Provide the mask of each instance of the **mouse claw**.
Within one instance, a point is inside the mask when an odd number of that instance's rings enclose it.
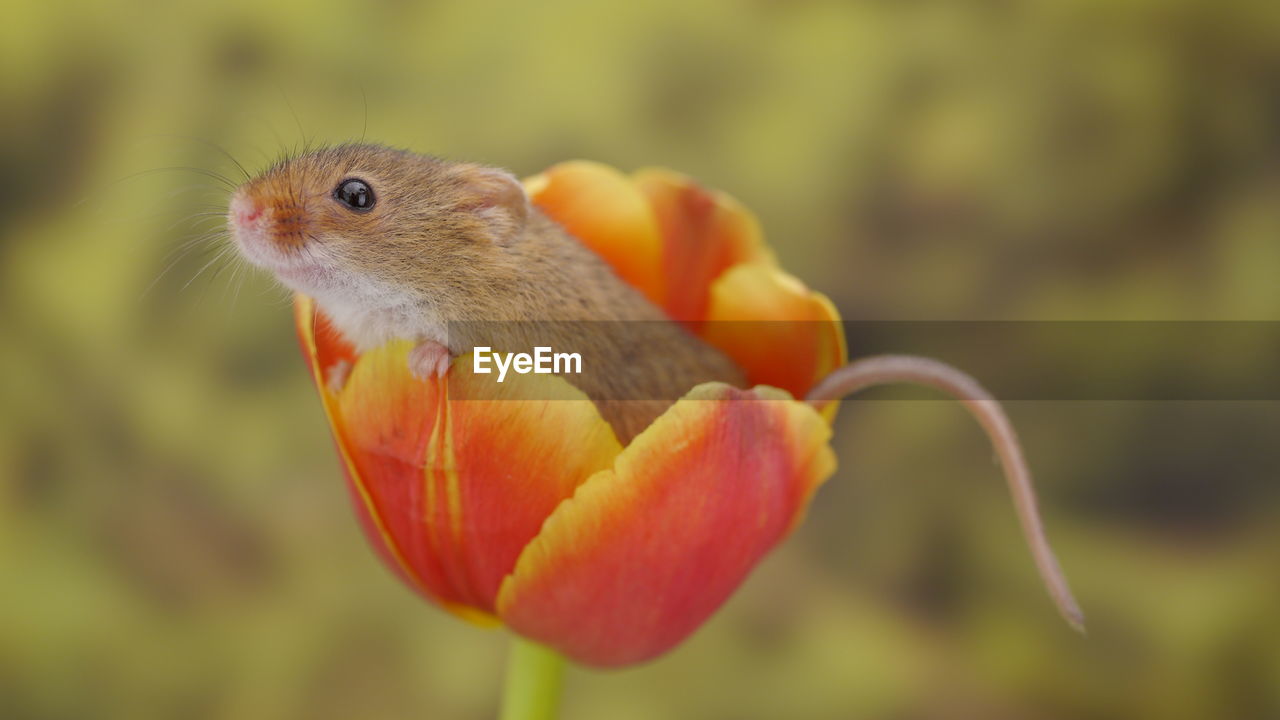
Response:
[[[452,358],[447,347],[432,340],[424,340],[414,347],[409,353],[408,362],[411,374],[422,381],[445,376],[451,364]]]

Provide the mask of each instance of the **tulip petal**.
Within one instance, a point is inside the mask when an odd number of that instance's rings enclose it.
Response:
[[[295,325],[302,350],[321,398],[322,405],[342,461],[342,468],[359,522],[368,540],[381,560],[406,584],[430,596],[418,581],[378,515],[374,511],[366,486],[356,473],[351,457],[343,443],[338,426],[337,397],[326,380],[329,369],[340,363],[350,364],[356,357],[354,347],[342,339],[325,317],[319,313],[313,300],[308,296],[296,294],[294,300]]]
[[[664,293],[662,270],[662,242],[656,219],[645,197],[625,175],[606,165],[584,161],[573,161],[559,164],[525,181],[526,189],[535,205],[604,259],[624,281],[643,292],[655,304],[662,305]]]
[[[332,423],[336,439],[347,461],[349,476],[367,512],[381,530],[383,539],[419,591],[449,607],[466,605],[468,597],[450,584],[444,564],[430,543],[431,518],[424,517],[426,488],[422,470],[439,418],[441,391],[437,382],[419,382],[404,370],[412,343],[403,341],[360,355],[343,390],[335,396]]]
[[[835,470],[834,455],[826,443],[831,431],[814,409],[771,387],[745,391],[710,382],[694,389],[631,443],[616,460],[612,469],[595,474],[555,511],[522,554],[498,594],[498,615],[514,630],[592,666],[618,666],[650,659],[672,648],[710,616],[737,587],[756,563],[798,523],[815,488]]]
[[[473,375],[470,355],[456,359],[445,379],[418,380],[409,373],[407,357],[413,343],[395,342],[358,356],[344,387],[335,394],[323,382],[323,374],[314,370],[344,462],[360,516],[374,546],[398,574],[430,599],[471,620],[491,617],[498,586],[513,567],[517,557],[554,508],[592,474],[610,466],[622,447],[588,398],[562,378],[549,375],[513,375],[500,384],[490,375]],[[313,351],[314,367],[324,367],[323,357]],[[306,347],[305,324],[299,326]]]
[[[694,324],[703,319],[709,300],[709,286],[719,275],[732,266],[746,262],[773,262],[772,253],[764,243],[758,222],[752,213],[727,194],[704,189],[688,177],[665,169],[650,168],[639,171],[634,175],[635,185],[648,199],[657,217],[662,236],[662,267],[667,293],[662,305],[669,317],[682,322]]]
[[[324,379],[328,370],[338,363],[352,364],[357,356],[354,346],[345,340],[323,314],[319,313],[314,300],[302,294],[296,294],[294,300],[294,319],[299,341],[305,358],[313,374],[319,376],[318,383],[323,391],[325,386]]]
[[[771,265],[745,264],[731,268],[712,285],[706,323],[698,331],[702,338],[728,355],[745,372],[750,383],[778,387],[802,398],[818,381],[846,361],[846,349],[843,329],[835,308],[824,295],[811,291],[794,277]]]

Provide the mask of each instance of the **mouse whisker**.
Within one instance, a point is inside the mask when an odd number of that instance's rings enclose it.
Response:
[[[195,231],[178,239],[178,243],[174,249],[182,249],[187,247],[222,239],[224,240],[229,239],[229,232],[224,228],[218,228],[216,227],[201,231]]]
[[[249,277],[249,272],[246,265],[242,262],[237,262],[236,272],[239,278],[232,299],[232,307],[234,308],[238,302],[239,297],[244,285]]]
[[[176,188],[170,191],[165,198],[172,199],[184,195],[198,191],[202,191],[216,193],[219,203],[225,203],[226,193],[220,188],[212,187],[206,184],[194,184]]]
[[[224,209],[212,209],[208,210],[200,210],[189,215],[186,217],[193,218],[215,218],[226,221],[227,215],[227,211]]]
[[[218,251],[211,260],[205,263],[182,287],[179,291],[184,291],[210,267],[221,260],[223,260],[232,249],[229,245]]]
[[[212,262],[218,263],[202,289],[196,304],[199,306],[207,295],[210,288],[217,279],[230,264],[227,260],[230,247],[224,247],[214,258]]]
[[[192,233],[178,239],[178,243],[171,252],[221,239],[229,239],[229,232],[223,228],[212,228],[207,230]]]
[[[277,84],[277,88],[292,116],[299,134],[299,138],[305,140],[307,136],[296,110],[287,93],[282,85]],[[307,144],[304,144],[303,153],[307,151]],[[295,142],[294,149],[294,154],[296,155],[297,146]]]
[[[201,244],[216,239],[216,236],[205,234],[194,238],[187,239],[176,248],[170,251],[161,262],[167,261],[166,265],[156,277],[144,290],[139,297],[139,301],[145,299],[161,281],[165,277],[179,264],[187,257],[199,249]],[[215,248],[211,246],[205,248],[202,252],[210,252]]]
[[[367,131],[368,119],[368,98],[365,90],[362,85],[360,89],[362,100],[363,111],[362,128],[360,139],[362,145],[365,141]]]
[[[257,122],[261,125],[265,126],[274,139],[276,147],[283,147],[284,143],[282,138],[276,128],[265,115],[257,112],[245,111],[238,114],[238,117],[242,119],[247,118]],[[266,166],[270,167],[274,162],[269,154],[264,151],[260,145],[255,144],[254,148],[262,158]]]
[[[231,272],[222,293],[220,303],[227,306],[228,317],[230,317],[235,307],[238,297],[240,284],[243,280],[242,272],[243,266],[237,257],[233,256],[230,261]],[[228,294],[231,296],[231,302],[227,303]]]
[[[214,221],[218,221],[219,227],[225,220],[225,213],[220,213],[205,212],[187,215],[175,221],[163,230],[163,233],[167,234],[186,224],[191,230],[205,232],[202,228],[201,224],[208,224]]]
[[[202,175],[220,182],[229,189],[235,191],[239,185],[218,172],[204,168],[189,166],[164,166],[166,167],[153,168],[130,174],[115,180],[114,184],[151,175],[162,172],[190,172]]]
[[[269,283],[259,291],[258,297],[265,297],[269,295],[273,296],[270,301],[272,305],[277,307],[286,306],[291,306],[294,301],[294,292],[277,281]]]
[[[171,138],[184,140],[201,144],[220,153],[232,162],[244,177],[246,181],[252,179],[252,177],[242,164],[227,150],[222,146],[214,142],[203,138],[173,133],[161,133],[151,136],[154,138]]]

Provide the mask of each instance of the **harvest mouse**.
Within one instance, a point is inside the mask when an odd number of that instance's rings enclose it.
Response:
[[[566,378],[590,397],[623,443],[627,443],[675,400],[699,383],[716,380],[742,387],[744,375],[728,358],[690,333],[616,275],[600,257],[530,204],[521,182],[505,171],[468,163],[457,163],[374,145],[350,144],[313,151],[279,163],[234,191],[228,223],[241,252],[251,262],[271,271],[282,284],[313,297],[339,331],[362,353],[397,338],[413,340],[408,368],[421,379],[448,373],[451,359],[484,345],[503,352],[530,350],[534,342],[582,354],[581,373]],[[874,356],[839,368],[822,380],[806,397],[816,407],[874,385],[905,382],[933,387],[960,399],[985,429],[999,453],[1035,561],[1063,616],[1081,630],[1084,619],[1045,537],[1027,467],[1011,424],[993,397],[968,375],[935,360],[910,356]],[[333,372],[329,383],[342,385],[343,372]]]
[[[230,202],[229,224],[240,251],[249,261],[272,272],[283,285],[313,297],[341,333],[362,353],[398,337],[417,342],[409,357],[410,370],[420,378],[447,373],[451,359],[482,345],[501,351],[530,350],[533,342],[582,354],[581,374],[566,378],[593,400],[622,442],[629,441],[675,400],[698,383],[714,380],[743,386],[743,374],[728,358],[687,331],[622,279],[596,254],[530,204],[521,182],[503,170],[366,144],[348,144],[313,151],[279,163],[237,189]],[[339,385],[344,379],[340,372],[329,379]]]

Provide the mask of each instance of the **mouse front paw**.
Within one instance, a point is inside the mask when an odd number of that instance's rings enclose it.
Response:
[[[325,370],[326,385],[329,392],[336,394],[342,390],[349,378],[352,367],[352,363],[347,360],[343,359],[336,362]]]
[[[408,358],[408,363],[411,374],[417,379],[426,380],[445,376],[451,364],[452,358],[447,347],[437,342],[430,340],[423,340],[410,351]]]

